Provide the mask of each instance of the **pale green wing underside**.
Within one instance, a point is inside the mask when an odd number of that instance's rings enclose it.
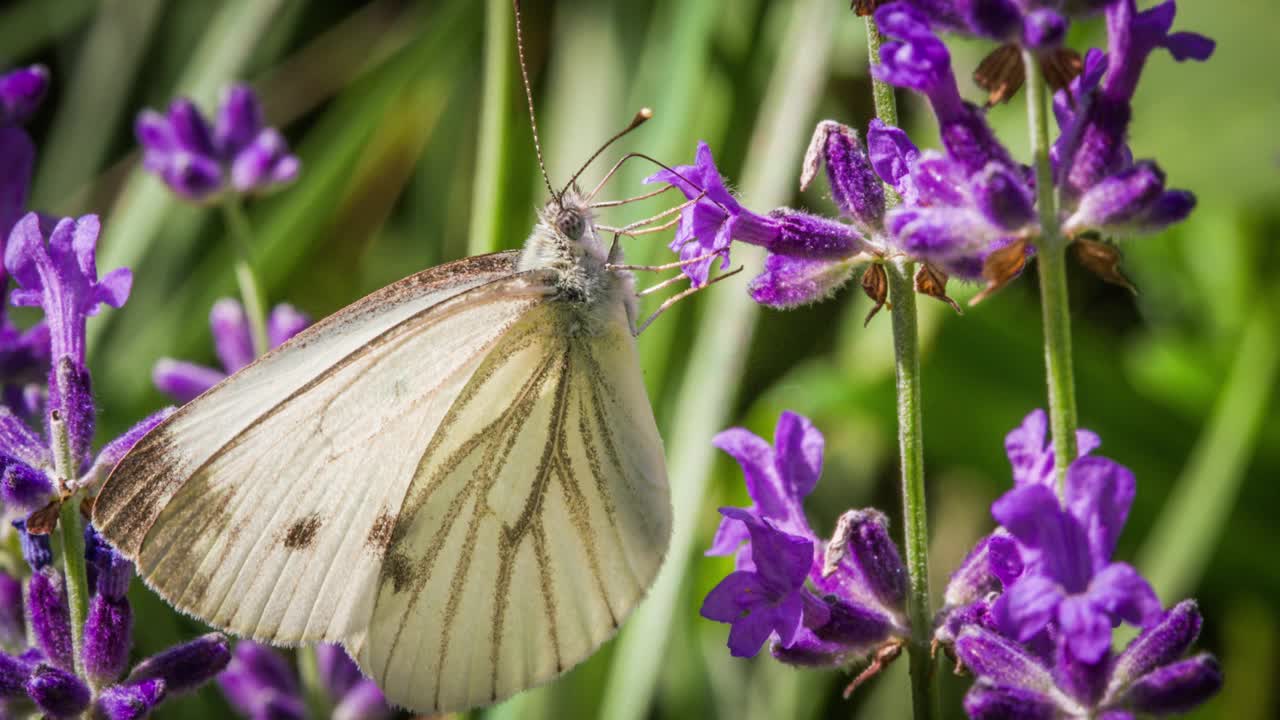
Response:
[[[489,704],[558,676],[607,640],[642,597],[659,569],[670,531],[669,495],[662,451],[621,303],[601,334],[575,336],[573,311],[558,303],[547,303],[530,310],[496,345],[455,401],[424,455],[401,511],[382,572],[369,634],[349,641],[353,654],[393,701],[428,713]]]
[[[555,677],[584,658],[612,634],[653,580],[668,542],[671,509],[662,452],[621,303],[611,309],[601,334],[578,334],[577,310],[553,298],[545,274],[514,273],[515,253],[454,262],[410,277],[331,316],[189,404],[144,438],[118,466],[97,498],[93,520],[107,539],[135,561],[143,580],[176,607],[235,634],[282,644],[324,640],[344,642],[394,702],[421,712],[486,704]]]
[[[140,577],[177,608],[239,635],[280,643],[343,639],[367,626],[387,535],[422,454],[455,396],[498,339],[528,310],[547,299],[545,286],[513,274],[513,255],[471,259],[417,274],[334,314],[196,399],[145,437],[114,470],[95,503],[94,522],[109,541],[136,562]]]

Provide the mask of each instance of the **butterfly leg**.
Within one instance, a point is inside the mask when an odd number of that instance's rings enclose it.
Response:
[[[721,281],[740,273],[744,269],[743,265],[733,270],[719,275],[702,286],[692,286],[664,300],[658,308],[641,324],[635,332],[637,336],[653,323],[661,314],[678,302]]]

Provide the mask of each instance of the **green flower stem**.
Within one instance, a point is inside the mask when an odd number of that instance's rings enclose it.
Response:
[[[1033,159],[1036,171],[1037,197],[1041,234],[1037,247],[1048,386],[1049,408],[1059,486],[1064,482],[1066,469],[1077,456],[1076,433],[1078,425],[1071,344],[1070,313],[1066,272],[1066,240],[1059,231],[1056,197],[1049,154],[1049,135],[1046,85],[1038,61],[1032,52],[1023,50],[1023,58],[1026,74],[1026,93]]]
[[[267,332],[265,297],[251,261],[251,245],[252,231],[238,196],[229,195],[222,205],[226,222],[231,234],[236,255],[235,272],[245,310],[250,327],[253,346],[255,356],[260,356],[270,349]]]
[[[89,597],[85,559],[85,547],[79,507],[79,499],[74,496],[65,500],[60,507],[58,522],[60,533],[59,551],[62,556],[70,615],[75,667],[78,675],[85,677],[82,655],[83,635]],[[78,475],[78,464],[71,449],[71,444],[66,424],[56,413],[49,426],[54,453],[55,473],[63,484],[72,482]]]
[[[919,349],[914,279],[915,264],[902,258],[886,263],[895,356],[895,369],[905,546],[910,583],[907,607],[913,634],[908,647],[914,719],[923,720],[940,716],[930,647],[932,624],[929,584],[927,509],[924,476]],[[897,110],[893,87],[874,78],[872,84],[877,117],[889,125],[897,126]],[[870,61],[874,65],[879,63],[879,50],[882,38],[872,17],[867,16],[866,23]],[[887,188],[890,203],[895,204],[899,199]]]

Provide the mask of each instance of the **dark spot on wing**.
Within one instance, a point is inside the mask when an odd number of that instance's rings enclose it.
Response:
[[[377,517],[372,525],[366,538],[366,547],[378,554],[384,553],[390,545],[396,521],[396,517],[384,509]]]
[[[283,539],[283,546],[290,550],[303,550],[309,548],[315,541],[317,533],[323,522],[318,514],[314,513],[297,520],[290,525]]]
[[[383,579],[390,579],[392,583],[394,592],[398,594],[408,589],[413,583],[414,574],[412,568],[412,564],[407,556],[402,553],[394,552],[386,556],[382,569]]]

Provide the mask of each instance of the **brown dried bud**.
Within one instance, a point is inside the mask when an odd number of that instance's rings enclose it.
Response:
[[[1084,267],[1106,282],[1123,287],[1136,295],[1138,291],[1119,268],[1122,258],[1118,248],[1108,243],[1087,237],[1078,237],[1071,244],[1076,259]]]
[[[1019,48],[1016,44],[1006,44],[996,48],[980,62],[973,74],[974,83],[988,93],[987,107],[1007,102],[1015,95],[1025,82],[1025,71]]]
[[[982,274],[987,281],[987,286],[972,299],[969,303],[972,307],[1004,287],[1022,272],[1026,264],[1026,253],[1028,241],[1024,239],[1019,239],[1013,243],[990,254],[985,261]]]
[[[962,309],[958,303],[946,294],[946,287],[949,277],[945,272],[928,263],[924,263],[918,269],[914,278],[914,288],[916,292],[942,301],[948,304],[959,314],[963,314]]]
[[[1063,47],[1039,54],[1042,72],[1048,86],[1054,91],[1068,88],[1071,82],[1084,71],[1084,58],[1074,49]]]
[[[864,321],[864,328],[868,325],[870,321],[881,309],[886,303],[888,292],[887,276],[883,265],[879,263],[872,263],[865,270],[860,281],[861,286],[865,294],[873,301],[874,305],[867,315]]]
[[[886,0],[851,0],[850,6],[857,16],[862,17],[873,14],[878,7]]]
[[[26,532],[35,535],[48,535],[57,527],[61,505],[61,500],[54,500],[44,507],[31,513],[26,522]]]

